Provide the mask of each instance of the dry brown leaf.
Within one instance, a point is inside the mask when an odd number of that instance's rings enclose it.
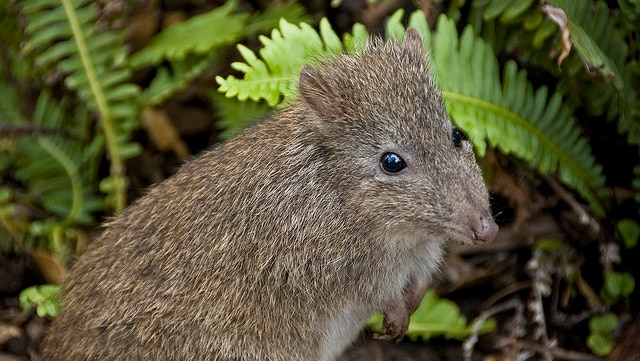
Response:
[[[576,279],[576,284],[579,292],[585,299],[590,310],[597,310],[603,308],[602,302],[598,296],[588,283],[583,279],[579,273]]]
[[[177,130],[171,121],[169,116],[165,111],[154,108],[146,108],[142,113],[142,125],[151,139],[158,148],[163,151],[172,150],[180,159],[184,159],[188,157],[190,153],[187,146],[182,140]]]
[[[67,270],[60,256],[54,253],[39,249],[35,249],[28,252],[43,278],[46,282],[51,284],[60,285],[66,274]]]
[[[155,4],[147,3],[138,5],[139,8],[134,9],[129,17],[126,21],[127,37],[127,42],[133,51],[141,49],[150,42],[153,37],[158,31],[158,25],[162,16],[160,7]]]
[[[20,337],[22,335],[22,331],[20,327],[13,325],[7,324],[3,324],[1,325],[0,326],[0,345],[4,344],[5,343],[9,340],[11,339]]]
[[[544,4],[546,5],[541,6],[541,11],[548,16],[551,20],[557,24],[561,31],[562,47],[562,51],[558,57],[557,62],[558,67],[560,67],[562,63],[568,56],[572,48],[572,43],[570,37],[570,32],[568,26],[568,19],[565,13],[562,9],[554,7],[548,4]]]

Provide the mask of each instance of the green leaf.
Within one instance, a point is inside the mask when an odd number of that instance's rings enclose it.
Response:
[[[587,339],[587,345],[592,351],[595,355],[600,356],[605,356],[609,354],[613,349],[615,345],[615,340],[610,336],[604,335],[600,333],[591,333]]]
[[[141,145],[137,143],[126,143],[121,146],[121,152],[123,156],[127,158],[131,158],[138,155],[142,153],[143,149]]]
[[[189,55],[185,60],[178,62],[170,62],[168,66],[159,67],[156,71],[156,75],[151,82],[148,87],[143,90],[140,99],[141,106],[144,108],[158,105],[179,91],[187,87],[194,79],[200,75],[207,69],[217,63],[217,58],[213,59],[208,56],[203,56]]]
[[[245,74],[243,79],[238,79],[232,75],[226,78],[216,77],[216,81],[220,86],[218,90],[228,97],[236,97],[240,100],[250,99],[254,101],[266,100],[269,106],[274,106],[291,101],[297,95],[297,76],[303,64],[316,61],[318,56],[329,53],[341,52],[343,48],[336,40],[337,36],[328,24],[327,18],[321,20],[320,25],[321,33],[319,34],[308,24],[302,23],[298,26],[292,24],[283,19],[280,23],[279,29],[274,29],[270,37],[260,36],[260,41],[264,46],[259,52],[260,58],[252,51],[244,46],[238,44],[238,49],[246,62],[234,62],[231,67]]]
[[[431,34],[428,22],[424,13],[419,11],[417,11],[410,14],[408,26],[417,30],[421,34],[425,48],[429,48],[431,43]]]
[[[629,31],[634,31],[637,33],[640,29],[640,1],[636,0],[619,0],[618,4],[620,8],[620,13],[624,16],[625,24]]]
[[[0,79],[0,94],[3,94],[0,97],[0,123],[13,123],[18,122],[24,119],[23,115],[20,113],[19,109],[15,104],[19,104],[17,91],[2,79]]]
[[[174,61],[183,61],[189,54],[202,55],[209,54],[219,47],[235,44],[243,34],[249,16],[245,13],[234,13],[238,5],[238,1],[229,1],[224,5],[208,12],[193,17],[181,23],[172,25],[154,37],[149,44],[132,56],[129,63],[134,68],[139,68],[146,65],[155,65],[165,60]]]
[[[621,77],[621,73],[613,61],[606,55],[580,26],[570,21],[568,25],[571,35],[571,39],[573,44],[580,55],[589,71],[593,71],[601,73],[606,78],[613,82],[614,86],[621,91],[624,85]]]
[[[36,310],[39,317],[54,317],[62,310],[61,301],[59,295],[60,291],[60,287],[54,285],[47,284],[39,286],[32,286],[25,289],[20,293],[19,298],[22,309],[28,309],[32,307],[36,307]]]
[[[598,356],[607,356],[612,350],[615,345],[615,341],[612,335],[612,333],[618,325],[618,319],[616,315],[612,313],[607,313],[607,314],[595,316],[590,319],[589,324],[590,333],[587,339],[587,344],[594,354]]]
[[[286,2],[284,3],[272,3],[261,12],[254,13],[245,25],[243,32],[244,36],[251,36],[260,33],[269,32],[278,26],[281,19],[284,19],[291,23],[298,23],[303,22],[308,23],[312,23],[313,19],[308,15],[306,9],[301,4],[297,3]]]
[[[640,237],[640,225],[636,221],[629,219],[622,219],[617,223],[616,228],[618,233],[624,244],[627,249],[632,248],[636,246]]]
[[[572,103],[597,116],[605,115],[608,120],[617,121],[619,134],[627,133],[627,140],[633,144],[640,144],[640,101],[640,92],[636,83],[638,78],[637,61],[631,60],[637,58],[637,49],[630,48],[624,27],[620,24],[626,16],[632,13],[623,0],[618,2],[621,11],[612,11],[603,0],[594,3],[566,0],[553,0],[549,2],[554,6],[562,9],[566,13],[574,51],[576,61],[569,61],[576,66],[568,67],[573,76],[562,76],[558,85],[559,91],[565,92]]]
[[[589,322],[589,328],[591,332],[609,333],[615,330],[618,325],[618,319],[616,315],[610,312],[605,314],[592,317]]]
[[[339,53],[343,51],[343,46],[338,35],[334,32],[332,28],[330,23],[324,18],[320,23],[320,33],[322,40],[324,43],[325,49],[332,53]]]
[[[132,72],[124,68],[126,53],[124,41],[124,32],[100,29],[96,20],[96,2],[89,0],[28,0],[20,3],[28,21],[26,30],[31,37],[24,46],[26,54],[36,54],[36,64],[50,71],[56,70],[65,74],[65,85],[76,91],[81,100],[80,104],[96,114],[99,118],[99,122],[111,163],[109,168],[114,176],[125,177],[124,155],[120,151],[122,146],[128,143],[132,133],[139,125],[138,109],[133,102],[137,98],[138,88],[134,83],[128,83]],[[113,189],[114,208],[118,211],[123,209],[126,204],[126,188]]]
[[[623,273],[620,295],[624,297],[627,297],[631,295],[635,287],[635,279],[630,273],[626,272],[625,273]]]
[[[621,77],[621,73],[617,67],[616,61],[610,58],[608,54],[608,49],[601,48],[600,41],[595,38],[596,34],[590,34],[582,23],[594,23],[594,15],[590,14],[591,10],[591,5],[585,3],[568,0],[550,0],[549,3],[555,7],[560,8],[566,12],[571,40],[575,49],[579,54],[587,68],[591,71],[598,72],[611,81],[617,89],[621,90],[624,85]],[[618,44],[618,36],[610,31],[606,36],[606,40],[601,42],[604,45],[613,41]],[[625,47],[624,51],[626,54],[627,50]],[[597,6],[602,7],[602,3]],[[603,21],[599,24],[605,24]]]
[[[500,21],[507,23],[508,22],[513,22],[519,19],[525,12],[531,8],[534,3],[538,2],[534,0],[520,0],[516,2],[513,2],[510,6],[506,7],[500,16]]]
[[[626,272],[623,273],[611,271],[606,271],[604,277],[605,282],[604,286],[604,290],[613,300],[617,300],[621,297],[628,297],[632,293],[635,286],[635,281],[633,277],[630,273]]]
[[[484,20],[493,20],[506,10],[512,4],[511,0],[494,0],[490,1],[488,7],[484,11]]]
[[[24,137],[16,140],[14,153],[11,160],[12,175],[14,179],[24,184],[26,188],[25,198],[36,204],[41,204],[46,211],[63,218],[63,222],[70,224],[90,223],[93,219],[92,215],[98,208],[88,207],[87,204],[99,204],[100,198],[93,189],[89,174],[81,170],[97,155],[95,151],[90,151],[84,147],[87,136],[83,132],[82,122],[86,121],[87,114],[80,111],[73,117],[67,115],[64,103],[55,102],[46,92],[42,92],[36,102],[32,117],[32,122],[18,121],[12,124],[19,126],[48,129],[51,135],[41,135],[37,137]]]
[[[385,28],[387,37],[387,39],[392,39],[398,41],[402,41],[404,37],[405,33],[405,28],[403,24],[402,25],[402,21],[404,14],[404,9],[400,9],[392,14],[387,21]]]

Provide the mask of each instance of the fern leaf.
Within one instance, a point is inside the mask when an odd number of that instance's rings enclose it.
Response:
[[[184,60],[179,62],[170,62],[167,66],[159,67],[156,71],[156,75],[146,89],[142,92],[140,102],[145,108],[158,105],[181,89],[186,88],[191,82],[194,79],[216,63],[211,57],[189,56]]]
[[[226,78],[216,77],[216,81],[220,85],[219,91],[224,93],[228,97],[236,97],[240,100],[250,99],[256,101],[263,99],[271,106],[289,102],[297,92],[297,76],[303,64],[314,61],[323,54],[339,52],[343,51],[343,45],[329,24],[328,20],[322,19],[320,23],[320,35],[309,25],[303,22],[298,26],[291,24],[285,20],[281,20],[279,29],[274,29],[270,37],[260,36],[260,42],[264,45],[260,52],[260,58],[250,49],[242,45],[238,45],[238,49],[246,62],[235,62],[231,65],[234,69],[244,73],[244,79],[239,79],[232,75]],[[350,46],[355,46],[356,42],[349,42]]]
[[[596,115],[605,114],[609,120],[617,120],[619,133],[627,133],[629,142],[633,144],[640,144],[640,92],[634,82],[637,62],[628,62],[629,49],[625,37],[617,24],[622,14],[611,12],[604,1],[599,1],[593,6],[588,3],[563,0],[554,0],[549,3],[563,10],[567,17],[567,26],[570,32],[573,46],[579,56],[576,66],[581,72],[576,76],[584,83],[589,82],[589,86],[581,86],[578,90],[572,85],[576,79],[561,79],[558,88],[572,97],[576,103],[586,108],[589,113]],[[578,67],[582,65],[586,68],[586,72]],[[598,80],[598,73],[604,81]]]
[[[242,37],[251,36],[256,33],[269,31],[276,27],[281,17],[295,22],[311,20],[303,6],[295,3],[287,3],[270,6],[263,12],[250,13],[237,13],[238,1],[231,1],[225,5],[170,27],[159,34],[144,48],[132,56],[129,65],[135,68],[147,65],[156,65],[164,61],[169,64],[159,68],[149,87],[145,88],[140,100],[143,107],[155,106],[185,87],[195,78],[218,64],[222,58],[220,48],[235,44]]]
[[[480,155],[484,155],[486,143],[501,150],[505,154],[513,154],[527,161],[542,173],[558,173],[561,181],[577,190],[599,214],[603,212],[599,194],[605,182],[601,166],[596,163],[588,145],[573,122],[569,109],[563,105],[561,95],[555,94],[550,97],[545,87],[534,90],[522,70],[518,71],[515,62],[506,62],[501,82],[498,63],[491,49],[480,38],[475,38],[471,27],[466,28],[459,39],[454,23],[445,17],[440,17],[433,39],[434,68],[442,88],[444,101],[453,120],[473,141]]]
[[[12,121],[12,124],[46,128],[51,135],[40,135],[36,138],[30,137],[19,138],[15,143],[15,153],[12,160],[14,178],[24,184],[29,193],[27,197],[37,204],[41,204],[46,211],[62,218],[62,223],[71,225],[88,224],[93,221],[92,213],[102,208],[103,202],[92,187],[89,172],[83,171],[96,156],[97,149],[90,147],[91,151],[84,147],[85,138],[84,129],[78,125],[87,114],[78,112],[73,119],[69,119],[64,110],[64,105],[53,101],[46,93],[42,93],[37,100],[31,124],[19,119]]]
[[[620,7],[620,11],[624,18],[626,27],[628,28],[628,30],[637,32],[640,31],[640,1],[634,0],[619,0],[618,4]]]
[[[551,0],[550,4],[563,10],[567,16],[567,26],[570,32],[571,40],[575,49],[588,69],[600,73],[607,79],[611,80],[616,88],[620,89],[623,85],[618,65],[622,63],[628,51],[622,36],[615,28],[614,22],[610,21],[608,9],[602,2],[598,2],[597,10],[593,11],[592,5],[580,2],[561,0]]]
[[[482,0],[474,2],[474,6],[484,8],[483,17],[485,21],[492,21],[498,18],[501,22],[506,23],[515,21],[523,16],[527,11],[531,9],[535,2],[534,0],[523,0],[515,2],[510,0],[497,0],[485,1]]]
[[[264,32],[268,32],[279,26],[280,19],[284,19],[291,23],[312,23],[313,19],[308,15],[306,9],[301,5],[297,3],[288,3],[271,4],[262,12],[255,13],[247,23],[242,34],[249,36]]]
[[[490,0],[488,5],[484,12],[484,16],[485,20],[492,20],[496,18],[501,14],[506,11],[511,4],[511,0],[495,0],[491,1]]]
[[[517,18],[508,20],[506,15],[511,9],[524,3],[520,2],[516,5],[501,8],[487,16],[487,12],[495,8],[502,0],[476,0],[473,7],[484,10],[483,16],[485,20],[492,20],[499,16],[501,22],[490,21],[476,24],[476,29],[482,29],[483,39],[486,43],[490,43],[496,53],[516,53],[521,63],[534,63],[544,66],[552,73],[556,73],[558,66],[550,61],[549,53],[563,54],[556,48],[568,46],[560,40],[559,31],[566,31],[570,36],[571,54],[563,63],[556,90],[565,96],[565,104],[572,109],[582,108],[585,113],[596,116],[604,115],[608,119],[617,122],[619,133],[627,133],[629,143],[640,144],[640,93],[633,84],[633,62],[628,62],[629,49],[624,32],[620,30],[619,21],[635,18],[634,11],[629,2],[620,0],[618,3],[622,11],[614,12],[609,9],[605,0],[593,1],[549,0],[546,7],[551,10],[559,10],[566,15],[566,21],[556,19],[557,25],[547,17],[539,6],[532,7],[523,14],[523,21]],[[481,15],[471,15],[471,19],[479,19]],[[513,23],[512,27],[502,22]],[[541,49],[544,45],[551,50]]]
[[[0,94],[3,94],[0,97],[0,124],[12,123],[23,119],[22,115],[19,111],[16,105],[19,104],[18,95],[15,90],[6,83],[4,79],[0,78]]]
[[[147,65],[155,65],[165,60],[174,61],[182,61],[190,54],[203,55],[211,53],[215,48],[236,43],[242,35],[249,17],[247,13],[234,13],[238,6],[238,1],[229,1],[224,5],[208,12],[195,16],[184,22],[173,25],[154,37],[149,44],[132,56],[130,60],[130,66],[137,68]]]
[[[111,174],[117,186],[110,190],[116,212],[124,209],[126,202],[126,189],[124,157],[136,152],[123,153],[122,149],[133,149],[137,146],[129,144],[130,134],[138,125],[138,109],[134,106],[139,92],[137,86],[126,82],[130,77],[130,71],[123,67],[124,62],[118,60],[126,57],[126,50],[123,45],[123,33],[116,33],[97,28],[95,24],[96,4],[90,0],[30,0],[24,2],[23,9],[28,18],[27,31],[31,36],[25,47],[26,52],[37,53],[36,64],[44,68],[56,68],[66,73],[65,83],[69,88],[74,89],[89,108],[99,114],[102,133],[105,138],[111,164]]]

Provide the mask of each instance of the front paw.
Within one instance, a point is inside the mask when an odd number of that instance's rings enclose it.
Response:
[[[405,309],[404,312],[385,313],[384,317],[383,326],[385,330],[385,334],[374,334],[374,339],[389,340],[401,340],[408,328],[409,322],[409,316]]]
[[[385,328],[385,334],[374,334],[375,339],[391,340],[395,339],[400,340],[405,334],[408,328],[411,314],[416,310],[425,294],[428,284],[426,278],[419,278],[414,276],[410,278],[409,282],[405,287],[402,297],[389,304],[386,308],[384,315],[383,327]]]

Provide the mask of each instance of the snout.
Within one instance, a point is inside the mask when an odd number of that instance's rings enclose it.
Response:
[[[495,222],[491,217],[481,213],[481,214],[471,219],[470,227],[472,232],[472,240],[474,244],[479,245],[483,245],[491,243],[495,238],[499,229],[498,225]]]

